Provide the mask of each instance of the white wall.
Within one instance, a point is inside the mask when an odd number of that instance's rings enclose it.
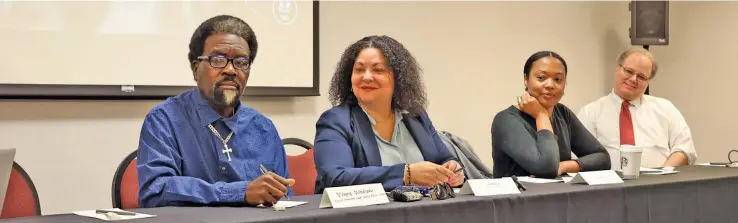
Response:
[[[738,103],[736,87],[738,80],[735,66],[738,61],[738,25],[738,2],[733,1],[719,2],[692,2],[672,1],[670,6],[672,23],[670,45],[661,47],[652,47],[653,52],[660,62],[661,69],[652,83],[651,94],[670,99],[681,111],[690,127],[701,162],[728,162],[727,154],[729,150],[738,148],[734,142],[738,120]],[[733,161],[738,160],[738,155],[734,154]]]
[[[312,142],[315,133],[314,124],[320,114],[330,107],[327,98],[327,89],[334,67],[345,47],[364,36],[374,34],[388,34],[399,40],[416,56],[425,71],[424,77],[430,102],[429,112],[437,129],[449,131],[468,140],[485,163],[491,166],[490,125],[495,114],[515,102],[515,97],[523,92],[522,66],[528,56],[538,50],[552,50],[562,54],[569,66],[568,87],[563,102],[575,111],[585,104],[607,93],[611,87],[615,56],[629,45],[627,34],[629,15],[626,2],[467,2],[461,3],[439,2],[407,3],[375,2],[321,2],[321,38],[320,43],[321,97],[285,99],[245,99],[245,103],[261,111],[273,119],[282,137],[299,137]],[[44,215],[111,206],[110,191],[112,176],[121,159],[136,148],[141,122],[147,111],[159,101],[0,101],[0,147],[18,147],[17,161],[25,167],[37,185]],[[674,7],[672,28],[673,46],[654,49],[657,55],[673,54],[661,57],[662,70],[653,84],[653,93],[673,99],[690,122],[701,157],[719,158],[723,157],[703,155],[713,148],[727,148],[726,144],[707,144],[720,139],[715,127],[728,132],[728,123],[712,121],[707,118],[723,114],[727,118],[736,113],[735,99],[730,98],[721,88],[702,87],[701,98],[689,97],[684,90],[698,79],[707,84],[721,84],[725,88],[737,78],[726,74],[731,70],[718,67],[736,60],[729,48],[719,46],[721,40],[736,39],[738,28],[726,33],[716,25],[711,29],[699,25],[713,23],[729,23],[718,18],[730,17],[726,4],[734,8],[738,3],[678,3]],[[706,111],[697,107],[706,104],[697,102],[708,102],[717,105],[733,103],[732,110]],[[701,18],[683,19],[691,8]],[[679,87],[667,91],[664,86],[672,84]],[[713,44],[706,47],[701,40],[709,40]],[[713,8],[721,13],[710,14]],[[701,30],[692,34],[691,29]]]

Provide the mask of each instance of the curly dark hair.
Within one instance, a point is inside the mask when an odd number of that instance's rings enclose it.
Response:
[[[194,31],[189,44],[189,48],[188,59],[190,62],[191,69],[194,69],[194,62],[197,57],[203,54],[205,42],[207,38],[216,33],[227,33],[236,35],[241,37],[247,42],[250,52],[250,61],[252,64],[257,54],[258,44],[254,30],[244,21],[240,18],[228,15],[218,15],[207,20],[200,24],[198,28]]]
[[[379,36],[375,35],[365,37],[346,48],[339,61],[329,89],[329,99],[334,106],[345,103],[358,103],[356,98],[352,91],[351,77],[353,73],[353,69],[356,58],[361,50],[368,48],[374,48],[378,49],[382,52],[389,67],[394,76],[394,90],[391,102],[391,108],[396,111],[406,111],[413,115],[417,115],[423,112],[427,105],[426,93],[420,76],[422,71],[416,60],[404,46],[396,40],[388,36]]]

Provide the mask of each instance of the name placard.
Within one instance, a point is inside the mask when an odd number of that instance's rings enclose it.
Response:
[[[578,184],[599,185],[610,184],[623,183],[623,181],[619,175],[613,170],[603,170],[599,171],[593,171],[581,172],[573,176],[571,180],[565,183],[572,184]]]
[[[521,193],[517,186],[514,182],[509,176],[504,178],[494,179],[471,179],[467,180],[459,192],[461,194],[472,194],[475,196],[489,196],[494,195],[517,194]]]
[[[356,185],[350,186],[326,188],[323,192],[319,208],[341,208],[365,206],[388,203],[390,202],[388,196],[387,196],[381,183],[377,183],[375,184]]]

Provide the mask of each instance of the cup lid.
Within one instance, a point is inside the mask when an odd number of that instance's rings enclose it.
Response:
[[[642,152],[643,150],[643,148],[638,146],[628,145],[621,145],[621,147],[619,149],[620,152]]]

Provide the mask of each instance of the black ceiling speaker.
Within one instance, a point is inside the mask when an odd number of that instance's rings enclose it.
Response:
[[[642,1],[638,0],[630,2],[631,19],[630,36],[632,45],[668,45],[669,41],[669,1]]]

